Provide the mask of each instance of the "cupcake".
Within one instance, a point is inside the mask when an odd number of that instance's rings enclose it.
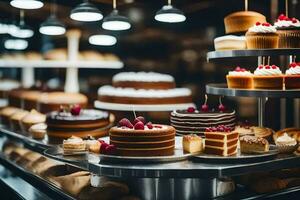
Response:
[[[300,63],[298,63],[294,62],[290,64],[289,69],[286,70],[285,75],[285,88],[288,89],[299,89],[300,87]]]
[[[32,138],[37,139],[43,139],[45,136],[47,129],[47,125],[44,123],[40,123],[32,125],[29,129],[29,133],[31,134]]]
[[[236,67],[237,68],[233,71],[230,71],[226,77],[227,81],[228,88],[234,88],[251,89],[253,86],[253,77],[252,79],[253,74],[245,69],[244,68]]]
[[[21,124],[20,126],[22,118],[26,116],[29,112],[24,110],[21,110],[14,113],[14,114],[10,116],[10,124],[12,129],[15,130],[20,130],[21,128]]]
[[[281,70],[275,65],[270,66],[268,65],[265,66],[261,65],[255,70],[253,78],[253,87],[256,89],[282,89],[283,87],[283,81],[284,77],[282,74]]]
[[[40,123],[44,123],[46,120],[46,116],[44,114],[40,113],[37,111],[33,109],[33,110],[29,111],[31,112],[26,115],[26,116],[22,118],[21,122],[21,126],[23,131],[27,132],[32,125]]]
[[[10,123],[10,116],[17,112],[18,111],[22,110],[21,109],[14,107],[6,107],[2,109],[1,108],[0,115],[1,119],[1,123],[5,125],[9,125]]]
[[[246,34],[246,38],[247,48],[250,49],[263,49],[274,48],[278,48],[278,43],[279,39],[276,28],[270,24],[268,23],[264,23],[256,22],[256,24],[248,29],[247,33]]]
[[[289,18],[283,14],[281,14],[278,18],[274,24],[275,28],[276,27],[278,35],[279,35],[279,48],[300,48],[300,22],[298,19],[294,18]]]
[[[275,141],[277,148],[278,146],[278,151],[281,153],[290,153],[294,152],[297,148],[298,147],[297,142],[294,138],[290,137],[287,133],[284,133],[282,136],[278,137],[276,141]]]

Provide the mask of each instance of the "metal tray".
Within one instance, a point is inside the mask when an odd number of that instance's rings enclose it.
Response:
[[[224,156],[214,155],[210,154],[202,153],[198,155],[194,155],[193,157],[194,161],[201,161],[219,163],[217,162],[224,163],[234,163],[253,162],[257,161],[256,162],[272,158],[276,156],[279,153],[275,145],[270,145],[270,149],[269,152],[263,153],[262,152],[254,153],[249,154],[241,153],[239,149],[238,148],[238,153],[235,155],[226,157]]]

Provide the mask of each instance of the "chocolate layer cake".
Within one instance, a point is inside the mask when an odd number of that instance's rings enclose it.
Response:
[[[172,76],[166,74],[162,74],[153,72],[123,72],[116,74],[113,78],[113,86],[116,87],[128,88],[141,89],[150,89],[163,90],[175,88],[175,84],[174,79]]]
[[[89,136],[98,137],[104,136],[107,132],[107,130],[102,130],[110,124],[109,117],[109,113],[104,111],[84,109],[85,110],[81,110],[79,115],[73,115],[69,112],[65,112],[55,111],[47,114],[46,122],[48,126],[47,132],[48,136],[63,139],[69,138],[73,135],[79,137],[85,137]]]
[[[235,111],[227,111],[223,112],[215,111],[211,111],[205,112],[196,110],[193,112],[189,112],[186,110],[176,110],[178,111],[173,111],[171,114],[171,125],[176,129],[176,133],[179,134],[198,134],[203,135],[205,131],[205,129],[209,127],[221,125],[225,125],[231,128],[234,128],[236,123],[236,118]]]
[[[125,127],[124,126],[120,127],[114,127],[110,129],[109,133],[110,139],[110,144],[116,145],[117,155],[128,156],[165,156],[174,154],[175,140],[175,130],[173,127],[165,125],[156,125],[154,124],[152,129],[149,129],[146,125],[144,130],[137,130]]]

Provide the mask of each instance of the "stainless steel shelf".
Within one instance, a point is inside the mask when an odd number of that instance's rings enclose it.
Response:
[[[258,89],[229,89],[226,84],[221,83],[223,84],[210,84],[206,85],[206,93],[216,95],[230,96],[241,97],[263,97],[284,98],[299,98],[300,96],[300,89],[284,90],[276,90],[264,89],[266,90],[261,89],[257,90]]]
[[[274,56],[287,55],[285,56],[294,55],[300,55],[300,48],[292,48],[290,49],[265,49],[245,50],[232,50],[216,51],[212,51],[207,53],[207,60],[220,59],[225,58],[229,58],[248,57],[269,56]]]

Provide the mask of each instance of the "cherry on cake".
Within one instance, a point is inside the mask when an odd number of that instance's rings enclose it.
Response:
[[[212,126],[225,125],[233,129],[236,124],[236,114],[234,110],[230,110],[225,108],[220,99],[220,103],[217,109],[210,109],[207,103],[207,94],[206,99],[204,104],[198,109],[194,107],[190,107],[185,110],[176,110],[171,113],[170,121],[172,126],[176,129],[176,133],[184,135],[189,134],[194,134],[203,135],[206,129],[207,128]]]
[[[208,154],[211,154],[223,156],[231,156],[237,154],[237,149],[239,138],[239,133],[235,131],[234,131],[229,127],[223,125],[219,125],[221,126],[207,128],[205,132],[205,148],[204,152]]]
[[[58,111],[54,111],[47,114],[46,122],[48,126],[47,133],[50,138],[65,139],[70,137],[74,135],[74,136],[83,138],[88,136],[99,137],[105,136],[108,131],[104,129],[111,123],[109,119],[110,115],[107,111],[103,111],[91,109],[83,109],[78,105],[73,105],[71,108],[65,107]]]
[[[116,74],[113,78],[112,82],[114,87],[128,88],[141,89],[162,89],[162,90],[175,88],[175,85],[174,78],[170,75],[153,72],[123,72]]]
[[[140,116],[131,122],[125,118],[120,120],[117,126],[111,128],[109,132],[110,144],[116,146],[116,155],[127,156],[166,156],[174,154],[175,142],[175,130],[172,126],[157,124],[153,124],[150,122],[146,122],[144,118]]]

